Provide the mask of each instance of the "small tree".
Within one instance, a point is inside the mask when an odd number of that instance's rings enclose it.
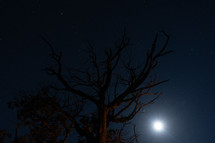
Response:
[[[9,136],[13,143],[66,143],[72,132],[72,129],[74,129],[74,123],[75,119],[78,115],[82,109],[83,101],[79,100],[71,101],[67,98],[66,100],[62,97],[62,93],[60,99],[57,95],[58,93],[52,90],[48,87],[43,87],[35,93],[31,93],[23,92],[21,96],[13,101],[9,103],[9,107],[17,109],[17,115],[19,122],[16,128],[15,139],[13,140],[11,139],[11,135]],[[19,129],[23,128],[30,131],[26,133],[21,132],[18,136],[19,130]],[[4,136],[7,135],[4,131]]]
[[[145,63],[138,67],[135,67],[130,60],[122,62],[123,52],[130,44],[129,38],[124,34],[120,43],[115,47],[105,51],[105,56],[103,60],[98,60],[98,56],[95,51],[93,46],[89,44],[90,48],[89,54],[90,56],[91,64],[90,68],[80,72],[77,74],[70,74],[69,78],[64,75],[65,70],[62,65],[62,54],[57,54],[49,41],[42,37],[44,41],[48,44],[52,51],[51,55],[53,60],[56,62],[56,66],[49,67],[44,70],[48,73],[47,74],[55,76],[62,85],[62,87],[52,87],[57,90],[62,90],[70,93],[93,104],[96,109],[91,114],[83,115],[76,118],[74,123],[76,130],[81,136],[85,137],[85,142],[90,142],[104,143],[108,141],[108,130],[111,123],[125,123],[133,119],[137,113],[139,113],[143,107],[152,103],[158,98],[160,94],[152,92],[153,88],[167,81],[168,80],[160,81],[156,81],[151,74],[154,68],[157,66],[159,58],[171,52],[172,51],[166,49],[169,40],[169,36],[164,31],[160,32],[167,38],[163,46],[159,49],[156,44],[158,39],[158,34],[156,34],[152,47],[148,50],[145,59]],[[142,99],[148,95],[154,95],[149,101],[145,101]]]

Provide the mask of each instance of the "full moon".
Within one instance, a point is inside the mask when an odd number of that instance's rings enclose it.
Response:
[[[155,121],[153,124],[153,126],[154,130],[159,132],[163,131],[163,123],[160,121]]]

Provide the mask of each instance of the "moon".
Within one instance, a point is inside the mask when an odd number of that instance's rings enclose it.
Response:
[[[164,130],[164,126],[162,121],[155,121],[153,124],[153,129],[158,132],[160,132]]]

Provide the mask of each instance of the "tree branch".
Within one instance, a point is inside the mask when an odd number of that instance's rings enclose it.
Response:
[[[56,70],[52,68],[46,68],[44,69],[48,74],[56,76],[59,81],[64,85],[65,89],[66,90],[67,90],[74,94],[84,98],[92,102],[97,105],[98,104],[98,100],[91,96],[79,90],[72,88],[67,81],[63,78],[61,74],[62,72],[61,56],[62,56],[61,54],[59,55],[56,54],[52,45],[51,44],[45,37],[41,36],[42,38],[45,42],[51,49],[52,53],[52,59],[56,62],[58,67],[57,66],[57,70]]]
[[[131,78],[131,79],[127,81],[129,81],[133,80],[132,84],[131,84],[116,98],[108,105],[108,108],[112,108],[112,107],[116,108],[117,107],[121,104],[123,103],[123,99],[128,96],[132,93],[136,91],[136,87],[137,88],[146,80],[153,69],[157,63],[155,63],[156,59],[161,56],[171,52],[173,51],[165,51],[166,49],[167,44],[169,39],[169,37],[167,37],[166,33],[164,34],[167,38],[165,45],[155,54],[154,55],[156,48],[156,44],[158,36],[158,34],[156,34],[155,39],[152,46],[151,51],[148,51],[147,57],[145,65],[139,74],[135,74],[137,75],[135,80]],[[161,81],[163,82],[159,82],[156,84],[151,85],[151,87],[157,86],[158,85],[167,81]]]

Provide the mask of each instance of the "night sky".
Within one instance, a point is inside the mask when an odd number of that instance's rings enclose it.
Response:
[[[168,49],[173,50],[172,54],[168,55],[161,59],[156,74],[160,80],[168,79],[170,81],[158,87],[157,90],[162,92],[162,95],[156,102],[145,109],[145,114],[140,114],[134,119],[137,126],[137,130],[140,134],[139,138],[141,142],[154,143],[211,143],[215,142],[215,95],[214,91],[215,87],[215,63],[215,0],[134,0],[114,1],[74,0],[68,1],[52,0],[1,0],[0,3],[0,69],[0,114],[0,128],[6,128],[13,130],[16,124],[15,112],[7,109],[7,102],[11,100],[21,89],[32,90],[37,88],[39,84],[46,82],[51,82],[55,79],[46,75],[42,68],[46,67],[50,62],[49,55],[51,51],[40,37],[40,34],[44,35],[54,46],[57,49],[61,49],[64,54],[64,60],[67,65],[71,64],[75,67],[79,66],[77,61],[81,61],[84,58],[82,52],[86,45],[86,41],[91,41],[96,48],[102,50],[113,45],[114,41],[119,39],[125,27],[129,36],[134,45],[130,47],[133,51],[133,55],[137,57],[136,61],[142,61],[145,55],[144,51],[151,46],[156,32],[163,30],[170,35],[170,39]],[[156,119],[161,119],[165,124],[165,131],[161,133],[154,132],[151,128],[151,122]],[[160,39],[162,42],[162,34]]]

